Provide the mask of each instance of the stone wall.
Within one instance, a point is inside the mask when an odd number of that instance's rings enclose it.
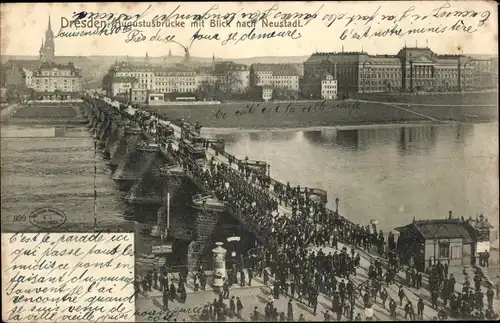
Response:
[[[164,157],[162,153],[158,151],[159,152],[154,153],[153,159],[149,163],[149,165],[143,165],[146,169],[138,179],[137,178],[128,193],[127,200],[129,203],[150,204],[154,204],[159,206],[166,201],[166,196],[162,198],[163,182],[160,170],[164,165]]]
[[[136,150],[138,143],[141,138],[140,134],[135,134],[125,133],[125,136],[122,137],[114,154],[111,155],[110,166],[116,168],[123,160],[127,158],[130,153]]]
[[[215,247],[210,243],[210,239],[218,221],[221,212],[215,212],[207,210],[203,211],[196,210],[195,231],[196,229],[195,239],[189,244],[188,251],[188,269],[193,270],[199,267],[200,265],[209,263],[212,256],[211,250]]]

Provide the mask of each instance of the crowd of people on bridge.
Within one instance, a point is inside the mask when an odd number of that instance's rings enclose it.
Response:
[[[412,262],[404,269],[401,262],[402,250],[391,233],[386,240],[382,232],[377,233],[374,227],[354,224],[334,211],[327,209],[324,202],[315,198],[307,188],[293,187],[273,181],[264,174],[240,163],[234,158],[229,158],[228,164],[212,157],[203,166],[167,145],[168,150],[190,177],[211,192],[256,235],[264,247],[251,264],[251,269],[267,283],[268,275],[274,276],[273,297],[278,299],[281,294],[298,301],[306,301],[316,315],[319,294],[322,293],[332,299],[331,310],[339,321],[343,315],[352,320],[359,316],[353,311],[357,300],[367,309],[380,297],[382,307],[387,309],[393,319],[397,319],[396,309],[398,305],[404,308],[405,318],[422,319],[425,305],[423,300],[419,299],[416,305],[417,315],[401,284],[397,287],[399,302],[388,295],[387,288],[397,283],[398,272],[404,270],[407,278],[402,282],[407,287],[422,289],[424,273],[418,271]],[[432,298],[432,307],[439,313],[435,319],[446,319],[448,315],[459,318],[480,319],[499,317],[493,311],[491,304],[494,294],[490,287],[487,292],[488,305],[483,304],[483,292],[474,277],[475,288],[470,288],[468,280],[464,281],[462,292],[456,291],[453,275],[448,276],[443,265],[438,262],[430,267],[428,274],[428,283]],[[166,133],[157,125],[164,117],[137,110],[135,114],[127,116],[130,120],[139,124],[142,130],[155,137],[157,142],[167,143]],[[357,286],[352,279],[361,265],[360,251],[368,256],[373,252],[377,256],[370,256],[373,260],[368,269],[368,280]],[[267,311],[266,319],[274,318],[274,309]],[[437,303],[438,298],[442,298],[442,304]],[[346,245],[354,246],[349,251]],[[326,252],[325,248],[334,248]]]

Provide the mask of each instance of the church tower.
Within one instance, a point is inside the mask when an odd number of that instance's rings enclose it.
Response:
[[[171,57],[172,55],[171,49],[169,49],[168,56]]]
[[[185,49],[184,62],[185,63],[191,62],[190,61],[190,57],[189,50],[187,49]]]
[[[44,59],[44,40],[42,36],[42,40],[41,45],[39,51],[40,62],[41,61],[45,60]]]
[[[40,60],[47,61],[53,61],[55,56],[55,51],[54,36],[53,32],[51,28],[51,20],[49,15],[48,26],[45,35],[45,42],[42,47],[40,51]]]

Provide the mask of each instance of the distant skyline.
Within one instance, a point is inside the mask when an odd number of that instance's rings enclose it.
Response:
[[[223,45],[218,40],[196,40],[190,50],[190,55],[194,57],[210,58],[214,55],[219,58],[228,59],[240,59],[258,57],[308,56],[315,52],[334,52],[347,51],[356,52],[363,51],[369,54],[395,54],[403,47],[427,46],[438,54],[498,55],[497,38],[497,5],[493,2],[472,1],[468,2],[449,2],[453,7],[440,10],[475,10],[480,13],[477,18],[461,17],[465,24],[477,25],[479,17],[490,15],[478,32],[470,34],[458,31],[451,31],[443,34],[427,33],[418,36],[412,35],[404,36],[376,37],[360,40],[351,39],[341,40],[339,37],[345,29],[355,28],[360,35],[368,26],[364,26],[364,21],[354,21],[345,28],[345,22],[338,20],[330,27],[326,27],[327,20],[340,13],[367,15],[377,12],[379,17],[391,14],[400,15],[414,5],[413,14],[430,15],[433,19],[426,23],[415,23],[410,26],[406,20],[398,23],[399,28],[421,28],[451,25],[459,19],[453,16],[442,19],[433,18],[432,14],[446,2],[429,1],[413,2],[378,2],[330,2],[278,3],[279,8],[272,12],[304,12],[313,13],[320,10],[317,18],[304,27],[296,29],[303,36],[299,39],[281,38],[242,41],[236,44]],[[21,3],[1,4],[1,38],[0,49],[2,55],[25,56],[36,56],[45,33],[50,14],[52,29],[57,36],[61,25],[61,17],[71,18],[74,12],[125,13],[132,14],[141,13],[148,9],[149,3],[39,3],[35,4]],[[170,48],[173,56],[184,56],[184,50],[180,45],[147,41],[138,43],[125,43],[126,34],[109,36],[87,36],[55,39],[55,56],[121,56],[142,57],[147,51],[150,57],[162,57],[167,55]],[[145,20],[151,20],[155,15],[172,13],[178,5],[177,13],[202,13],[207,11],[214,3],[152,3],[145,16]],[[273,3],[219,3],[218,11],[223,13],[237,11],[245,12],[264,11],[274,4]],[[161,34],[175,34],[175,39],[185,46],[198,28],[194,27],[162,29]],[[234,21],[232,28],[202,28],[200,32],[205,35],[219,33],[221,38],[225,38],[232,32],[246,33],[249,29],[234,26]],[[379,26],[384,30],[394,25],[393,21],[372,23],[373,30]],[[156,33],[156,28],[144,28],[143,32],[148,39]],[[274,29],[258,27],[254,33],[270,32]],[[295,28],[273,28],[278,31]]]

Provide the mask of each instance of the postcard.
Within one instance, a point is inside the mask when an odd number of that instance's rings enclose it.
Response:
[[[2,319],[6,322],[305,321],[498,320],[500,309],[498,138],[498,5],[492,1],[315,1],[267,2],[2,3],[0,19]]]

